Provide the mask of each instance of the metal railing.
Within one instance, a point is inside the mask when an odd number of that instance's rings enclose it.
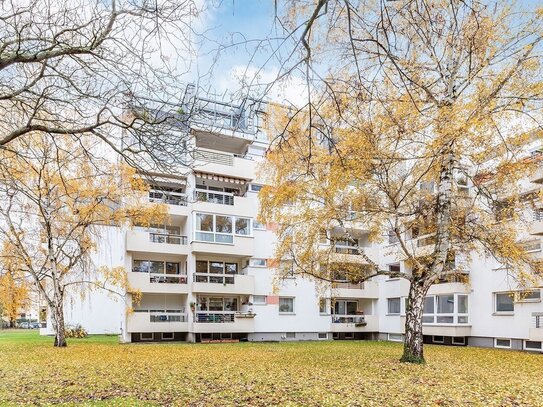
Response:
[[[533,220],[536,221],[543,221],[543,208],[537,208],[533,210]]]
[[[533,324],[534,328],[543,328],[543,314],[539,314],[537,315],[533,315]]]
[[[194,322],[197,323],[233,323],[235,320],[235,312],[227,311],[218,311],[214,312],[196,312]]]
[[[153,323],[178,322],[188,322],[188,317],[184,309],[168,310],[155,310],[153,309],[149,310],[143,309],[134,310],[135,313],[149,313],[149,321]]]
[[[173,192],[169,192],[156,190],[150,190],[148,194],[149,194],[148,198],[149,202],[158,203],[163,203],[171,205],[182,206],[187,206],[187,198],[185,194]]]
[[[335,288],[350,289],[363,289],[364,287],[364,283],[362,282],[357,283],[343,282],[336,282],[338,283],[334,283]]]
[[[228,205],[234,205],[234,194],[225,192],[208,190],[197,189],[194,194],[196,201]]]
[[[235,275],[224,274],[202,273],[193,273],[193,281],[200,283],[211,283],[227,285],[228,284],[235,284]]]
[[[212,163],[225,165],[232,166],[234,165],[234,155],[229,154],[199,149],[194,150],[194,159],[203,161],[208,163]]]
[[[187,274],[175,274],[149,273],[150,283],[156,283],[179,284],[187,284]]]
[[[193,120],[197,123],[207,124],[216,127],[234,130],[242,130],[246,132],[254,132],[254,113],[228,103],[199,98],[196,103],[195,110],[193,116]]]
[[[357,315],[331,315],[332,323],[336,323],[341,324],[347,323],[359,325],[365,325],[366,321],[365,316]]]
[[[353,247],[339,246],[334,247],[335,253],[344,254],[355,255],[359,255],[361,254],[358,247]]]
[[[162,243],[182,245],[187,245],[187,237],[179,235],[163,233],[149,232],[150,242],[157,243]]]

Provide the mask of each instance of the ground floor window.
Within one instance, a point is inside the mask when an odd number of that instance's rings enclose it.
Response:
[[[163,332],[161,335],[162,340],[173,340],[174,338],[174,333],[172,332]]]
[[[398,334],[390,333],[388,335],[388,340],[390,341],[397,342],[401,342],[403,341],[403,337],[402,334]]]
[[[541,351],[542,349],[542,342],[538,341],[527,341],[529,340],[525,341],[525,349],[528,350],[537,351]]]
[[[432,336],[432,342],[435,343],[444,343],[444,337],[442,336]]]
[[[154,340],[154,333],[140,333],[140,340],[145,341],[150,341]]]
[[[326,333],[318,333],[318,338],[321,339],[328,339],[328,334]]]
[[[465,337],[453,337],[452,340],[452,344],[455,345],[464,345],[466,344],[465,339]]]
[[[495,347],[498,348],[511,348],[511,340],[509,339],[496,338],[495,341]]]

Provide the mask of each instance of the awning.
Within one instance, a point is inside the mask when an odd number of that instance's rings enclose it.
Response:
[[[245,185],[247,182],[247,180],[238,178],[222,176],[223,175],[210,174],[208,173],[196,172],[195,175],[197,178],[206,179],[224,182]]]

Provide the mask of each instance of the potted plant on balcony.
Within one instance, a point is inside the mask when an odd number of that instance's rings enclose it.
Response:
[[[195,312],[196,308],[196,303],[194,302],[190,302],[190,308],[193,313]]]

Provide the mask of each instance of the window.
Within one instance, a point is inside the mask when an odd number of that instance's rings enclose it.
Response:
[[[266,259],[258,258],[251,258],[249,262],[249,265],[253,267],[266,267],[267,265],[267,261]]]
[[[394,244],[398,242],[399,241],[398,237],[394,231],[393,230],[389,230],[388,233],[388,243],[390,244]]]
[[[197,311],[238,311],[238,297],[219,297],[197,296]]]
[[[402,334],[398,334],[390,333],[388,335],[388,339],[389,341],[398,342],[403,342],[403,339]]]
[[[294,332],[288,332],[285,334],[286,338],[291,339],[297,338],[296,337],[296,333]]]
[[[495,347],[498,348],[511,348],[511,341],[510,339],[506,339],[496,338],[495,341]]]
[[[250,191],[255,192],[259,192],[262,188],[263,186],[262,185],[254,184],[250,184]]]
[[[255,220],[253,222],[253,228],[256,230],[266,230],[266,226],[262,223],[259,222]]]
[[[444,343],[444,336],[433,336],[432,338],[432,342],[435,343]]]
[[[400,314],[400,298],[389,298],[388,301],[388,314],[394,315],[396,314]]]
[[[145,341],[150,341],[154,340],[154,333],[140,333],[140,340]]]
[[[252,223],[250,218],[237,217],[230,216],[195,213],[195,230],[194,239],[199,241],[228,244],[233,244],[233,235],[242,236],[252,236],[251,223]]]
[[[517,302],[540,302],[541,300],[541,292],[538,288],[537,290],[531,290],[521,291],[517,293]]]
[[[235,227],[236,227],[235,231],[236,235],[239,235],[246,236],[250,235],[250,219],[246,218],[236,218]]]
[[[253,305],[266,305],[267,300],[267,296],[263,295],[253,295]]]
[[[496,293],[495,296],[495,310],[496,312],[513,313],[514,311],[514,304],[512,296],[510,293]]]
[[[453,313],[454,311],[454,295],[440,295],[436,297],[437,299],[437,313]]]
[[[279,312],[282,313],[294,313],[294,298],[292,297],[279,297]]]
[[[453,337],[452,340],[452,344],[455,345],[464,345],[466,344],[465,339],[465,337]]]
[[[318,333],[318,339],[323,340],[329,339],[328,338],[328,334],[326,333]]]
[[[356,301],[342,300],[337,300],[334,305],[334,314],[337,315],[356,315],[358,310],[358,302]]]
[[[322,314],[327,314],[329,313],[329,309],[328,300],[324,298],[321,298],[319,301],[319,313]]]
[[[174,333],[172,332],[163,332],[161,335],[161,339],[164,340],[173,340],[174,338]]]
[[[457,312],[460,314],[466,314],[468,311],[468,296],[466,295],[458,295],[457,298],[458,301],[457,306]]]
[[[542,342],[538,341],[527,341],[529,340],[525,341],[525,350],[529,350],[540,351],[542,350]]]

